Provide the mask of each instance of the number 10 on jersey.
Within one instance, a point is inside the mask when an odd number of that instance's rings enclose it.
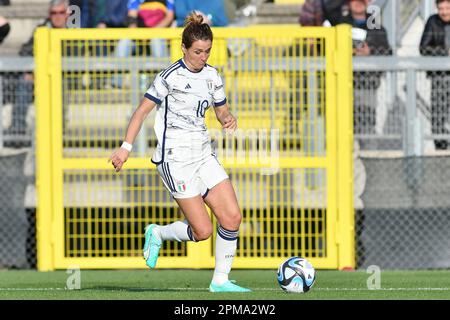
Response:
[[[197,113],[197,117],[205,117],[206,111],[209,107],[209,103],[208,100],[204,100],[202,101],[198,101]]]

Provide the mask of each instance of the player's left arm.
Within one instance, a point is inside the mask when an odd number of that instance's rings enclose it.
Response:
[[[221,123],[222,127],[225,131],[230,131],[232,132],[237,129],[237,122],[235,117],[231,114],[229,106],[226,97],[223,81],[216,69],[214,81],[214,94],[213,92],[214,109],[216,116],[217,120]]]
[[[237,123],[236,119],[231,113],[229,110],[228,102],[223,105],[218,107],[214,107],[214,109],[216,116],[217,120],[221,123],[223,129],[229,131],[227,130],[233,131],[237,129]]]

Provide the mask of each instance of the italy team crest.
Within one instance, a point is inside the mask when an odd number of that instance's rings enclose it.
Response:
[[[181,192],[184,192],[186,189],[186,185],[184,181],[177,181],[177,190]]]
[[[213,82],[212,80],[207,80],[207,84],[208,90],[210,94],[213,94],[214,90],[213,91],[214,87]]]

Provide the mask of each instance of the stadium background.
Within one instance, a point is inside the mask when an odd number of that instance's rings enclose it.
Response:
[[[323,222],[329,218],[320,207],[333,204],[318,191],[316,183],[332,187],[336,194],[335,205],[349,197],[353,199],[344,232],[347,260],[342,263],[318,264],[324,268],[341,268],[347,265],[362,269],[374,263],[384,269],[447,269],[450,263],[450,243],[446,170],[448,158],[447,150],[434,150],[430,128],[430,80],[425,76],[428,70],[450,70],[447,59],[418,57],[417,40],[425,19],[434,10],[428,1],[396,1],[394,7],[387,1],[378,1],[384,10],[383,19],[396,55],[389,58],[355,58],[352,63],[355,70],[384,70],[380,87],[365,92],[360,99],[377,99],[377,114],[375,131],[354,133],[353,159],[346,162],[343,169],[333,162],[340,152],[338,139],[335,156],[321,149],[321,133],[329,135],[319,117],[329,101],[331,86],[325,85],[326,77],[334,77],[328,68],[325,76],[319,65],[311,63],[314,58],[325,54],[319,50],[300,54],[301,59],[316,68],[305,72],[294,69],[266,72],[267,65],[256,58],[262,56],[276,62],[286,56],[286,51],[276,48],[289,47],[306,37],[314,42],[329,41],[317,34],[335,32],[330,30],[307,31],[302,35],[296,23],[301,4],[283,4],[276,0],[274,4],[259,4],[256,16],[249,16],[246,21],[252,24],[290,23],[289,38],[270,37],[257,44],[249,43],[250,36],[241,35],[233,46],[256,60],[246,69],[238,64],[236,69],[247,74],[231,75],[227,93],[234,95],[233,105],[244,110],[238,117],[245,128],[253,128],[256,118],[257,128],[270,129],[276,127],[285,138],[283,151],[288,151],[288,157],[298,156],[298,161],[284,161],[283,174],[261,173],[261,165],[253,165],[253,171],[241,163],[231,170],[238,183],[254,193],[241,195],[240,200],[258,208],[244,213],[255,222],[269,223],[266,238],[258,236],[258,229],[253,225],[241,234],[240,255],[248,251],[262,262],[269,256],[281,257],[299,254],[318,259],[326,247],[322,241],[332,241],[336,247],[339,239],[324,237]],[[104,68],[95,74],[95,56],[72,61],[57,55],[56,46],[49,45],[53,57],[61,60],[61,71],[54,59],[42,59],[43,63],[13,56],[14,43],[9,43],[0,59],[2,76],[2,126],[7,128],[11,113],[10,90],[15,81],[10,72],[29,71],[52,63],[50,71],[61,76],[61,81],[52,84],[52,94],[35,96],[61,108],[38,119],[34,101],[27,115],[28,127],[24,134],[4,134],[0,139],[3,145],[1,162],[3,199],[0,236],[1,268],[38,268],[37,258],[41,251],[45,257],[56,255],[52,248],[37,251],[36,233],[44,245],[52,242],[59,254],[72,258],[102,254],[113,258],[115,254],[134,257],[140,254],[140,237],[143,224],[152,219],[162,222],[175,218],[177,214],[153,173],[146,172],[147,165],[138,160],[130,162],[130,171],[124,174],[126,183],[124,194],[130,199],[119,204],[114,192],[121,187],[99,159],[106,158],[122,137],[126,118],[142,92],[141,83],[151,81],[155,69],[129,78],[132,84],[129,88],[112,94],[105,84],[119,71],[130,70],[130,63],[114,63],[114,69]],[[42,220],[36,220],[37,199],[35,190],[40,168],[36,169],[36,141],[41,141],[41,155],[55,158],[54,149],[75,161],[42,162],[48,166],[45,173],[52,184],[38,185],[39,197],[59,197],[60,204],[50,201],[39,203]],[[13,1],[12,6],[4,10],[21,23],[32,25],[36,17],[27,10],[19,10],[30,4],[24,1]],[[186,254],[187,250],[195,250],[204,255],[208,244],[196,249],[171,243],[163,254],[168,257]],[[323,179],[331,174],[345,174],[346,167],[352,169],[353,182],[343,189],[336,188],[340,180]],[[337,89],[339,84],[335,79],[336,118],[345,114],[345,93]],[[272,100],[284,102],[276,107],[298,105],[300,111],[289,116],[280,112],[270,112],[274,104]],[[276,193],[280,198],[268,202],[282,204],[272,214],[259,195]],[[61,54],[83,41],[75,30],[76,38],[62,40]],[[254,187],[283,186],[291,193],[276,192],[270,189],[256,191]],[[94,205],[103,202],[118,211],[104,212]],[[219,54],[211,64],[228,63],[226,54]],[[281,236],[287,238],[297,237],[298,242],[269,241]],[[98,39],[106,43],[124,35],[119,33]],[[203,261],[205,267],[210,267],[210,244]],[[310,157],[317,161],[324,157],[325,165],[301,160]],[[130,209],[130,204],[142,203],[136,212]],[[350,74],[344,63],[339,65],[343,74]],[[144,147],[138,155],[146,157],[150,152]],[[150,134],[140,139],[140,145],[145,146]],[[90,224],[103,219],[107,223],[102,226]],[[44,124],[37,133],[34,126],[40,121]],[[314,113],[303,109],[312,102]],[[140,60],[131,60],[131,64],[141,68]],[[285,223],[270,227],[274,219]],[[337,249],[327,253],[339,258]],[[325,126],[341,133],[332,123]],[[138,30],[134,39],[145,38]],[[303,190],[313,190],[314,195],[305,195]],[[218,48],[226,48],[228,44],[215,43]],[[57,209],[61,220],[53,221]],[[60,138],[61,144],[47,144]],[[169,39],[177,34],[167,30]],[[96,115],[91,117],[94,101]],[[287,135],[287,128],[297,134]],[[291,186],[298,187],[300,191],[290,190]],[[162,59],[155,66],[162,65],[166,60]],[[80,90],[75,83],[84,83]],[[309,129],[313,138],[307,140]],[[57,177],[49,176],[54,169]],[[309,232],[300,232],[309,227]]]

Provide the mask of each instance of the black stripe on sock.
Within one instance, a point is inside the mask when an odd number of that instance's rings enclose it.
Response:
[[[229,241],[233,241],[237,239],[239,230],[233,231],[231,231],[227,230],[220,226],[218,226],[217,230],[217,234],[222,238],[225,240]]]
[[[196,242],[196,241],[193,235],[192,230],[190,224],[187,228],[187,232],[188,236],[191,241]]]

